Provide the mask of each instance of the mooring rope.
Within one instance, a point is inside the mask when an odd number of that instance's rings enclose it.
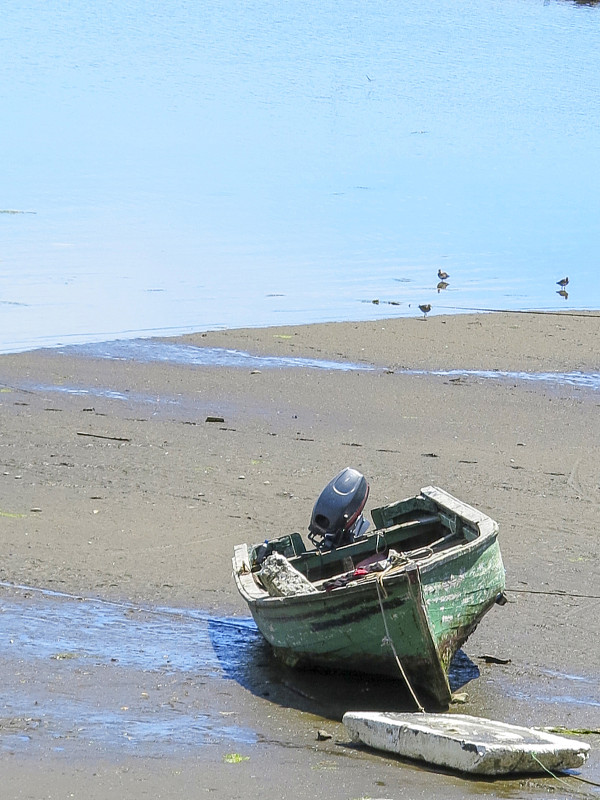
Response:
[[[565,780],[561,778],[544,765],[540,759],[532,751],[531,755],[533,759],[543,770],[560,783],[569,788],[570,791],[573,791],[573,787]],[[590,780],[574,775],[567,776],[572,779],[579,780],[594,786],[599,786],[600,784]],[[595,793],[593,794],[579,790],[575,790],[588,797],[598,797]]]
[[[401,674],[419,712],[425,713],[425,709],[421,704],[410,682],[401,662],[390,634],[383,605],[382,594],[382,587],[381,583],[384,573],[377,577],[376,584],[378,598],[386,635],[381,644],[385,644],[389,645],[393,653]]]
[[[554,590],[541,590],[531,589],[507,588],[505,591],[514,593],[536,594],[561,597],[583,599],[600,599],[600,595],[586,594],[572,593],[564,591]]]
[[[594,318],[598,318],[600,315],[592,310],[586,312],[562,310],[548,309],[512,309],[490,308],[466,307],[444,306],[437,306],[442,310],[452,310],[478,312],[484,312],[508,314],[537,315]]]

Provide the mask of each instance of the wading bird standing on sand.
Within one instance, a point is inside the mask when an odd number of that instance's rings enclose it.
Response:
[[[423,305],[419,305],[419,308],[423,314],[425,319],[427,318],[427,314],[431,311],[431,305],[429,304],[421,304]]]

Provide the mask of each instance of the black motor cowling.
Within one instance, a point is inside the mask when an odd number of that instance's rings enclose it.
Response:
[[[343,470],[334,478],[327,485],[322,491],[313,509],[308,538],[319,550],[329,550],[351,543],[363,535],[369,524],[361,515],[369,495],[369,486],[365,477],[356,470],[348,467]]]

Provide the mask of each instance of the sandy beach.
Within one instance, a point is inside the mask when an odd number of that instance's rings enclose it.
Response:
[[[515,373],[600,373],[600,315],[515,313],[219,331],[183,337],[170,343],[237,350],[262,356],[321,359],[357,366],[346,370],[284,366],[217,367],[76,357],[51,350],[0,356],[1,484],[0,610],[23,608],[32,620],[57,602],[67,619],[90,603],[108,603],[127,619],[171,610],[171,658],[127,669],[121,655],[85,657],[60,641],[50,643],[47,658],[28,650],[5,618],[0,736],[5,798],[107,797],[232,798],[337,798],[508,797],[576,796],[600,790],[568,778],[568,788],[547,777],[490,782],[472,781],[351,747],[339,717],[341,707],[367,706],[375,686],[281,671],[257,641],[243,650],[249,663],[230,663],[235,638],[219,648],[213,631],[248,615],[230,576],[232,546],[307,529],[313,503],[326,482],[345,465],[365,473],[371,490],[368,508],[416,493],[422,485],[438,485],[497,520],[510,602],[491,611],[463,649],[481,674],[463,687],[467,701],[453,710],[528,725],[597,730],[600,710],[599,635],[600,390],[555,379],[525,381]],[[136,740],[131,719],[184,715],[206,721],[197,746],[189,728],[180,745],[166,722],[152,741]],[[200,612],[208,635],[198,650],[199,671],[175,667],[179,627],[187,612]],[[63,700],[74,710],[79,702],[117,720],[114,736],[94,730],[90,712],[68,724],[57,710]],[[581,776],[600,783],[600,735],[584,735],[593,752]],[[477,370],[499,370],[498,378],[477,374]],[[318,740],[319,729],[326,729],[333,738]],[[232,752],[245,760],[226,762]]]

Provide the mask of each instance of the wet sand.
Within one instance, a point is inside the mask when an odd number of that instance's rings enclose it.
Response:
[[[600,371],[600,317],[596,315],[497,314],[214,332],[181,338],[181,344],[244,350],[255,354],[329,359],[377,368],[345,371],[302,368],[234,368],[80,358],[48,350],[0,357],[2,599],[5,608],[23,605],[42,627],[52,597],[13,586],[58,591],[67,627],[92,598],[118,605],[125,636],[142,637],[124,621],[170,609],[173,634],[167,658],[124,664],[117,640],[112,655],[92,645],[101,634],[86,616],[79,628],[89,629],[89,649],[79,642],[70,649],[48,627],[49,650],[36,655],[5,620],[4,685],[0,728],[6,797],[106,796],[117,791],[128,796],[215,797],[327,797],[514,796],[541,797],[556,785],[551,777],[493,783],[468,781],[351,747],[339,720],[340,708],[399,701],[392,687],[282,672],[255,639],[244,651],[246,662],[230,659],[245,637],[216,641],[230,618],[248,616],[230,577],[232,545],[306,529],[312,505],[323,485],[343,466],[352,465],[369,477],[370,508],[435,483],[497,519],[511,603],[491,611],[463,649],[481,675],[463,687],[469,698],[455,710],[527,725],[597,728],[600,709],[598,623],[600,596],[597,529],[600,507],[600,391],[558,383],[407,373],[403,370],[463,369],[543,372]],[[186,611],[202,613],[197,672],[175,663]],[[205,720],[197,739],[169,729],[169,714]],[[600,736],[585,736],[595,750],[581,775],[600,782]],[[136,737],[131,722],[155,718],[159,723],[155,738]],[[234,751],[249,759],[231,765],[222,759]],[[58,706],[82,713],[68,724]],[[318,729],[327,728],[333,738],[318,742]],[[505,664],[488,663],[483,654],[510,661]],[[585,787],[569,779],[574,794]]]

